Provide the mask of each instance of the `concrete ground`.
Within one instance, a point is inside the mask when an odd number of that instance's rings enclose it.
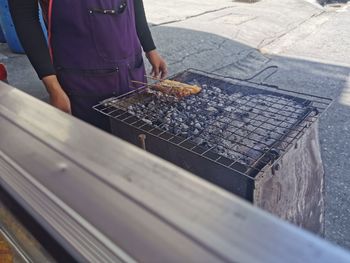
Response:
[[[281,88],[334,98],[334,102],[320,120],[320,135],[323,157],[326,173],[326,239],[350,249],[350,199],[348,195],[350,188],[350,76],[350,39],[348,35],[350,22],[350,4],[332,7],[323,7],[313,0],[263,0],[253,3],[244,3],[249,1],[213,0],[208,1],[194,0],[171,1],[167,0],[144,0],[148,18],[155,41],[160,52],[167,60],[171,74],[189,68],[195,68],[239,78],[249,78],[268,66],[278,66],[278,72],[267,78],[268,72],[254,80],[276,85]],[[47,95],[24,56],[12,55],[3,44],[0,48],[0,61],[6,63],[10,73],[9,80],[11,84],[41,99],[45,99]]]

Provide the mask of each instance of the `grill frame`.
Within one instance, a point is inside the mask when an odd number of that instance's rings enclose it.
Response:
[[[190,138],[185,138],[162,130],[154,125],[150,125],[129,113],[125,113],[125,110],[105,107],[115,101],[119,102],[126,98],[132,97],[136,94],[144,94],[148,87],[142,87],[118,97],[106,100],[95,106],[94,109],[111,118],[113,135],[114,134],[135,144],[139,144],[139,135],[144,134],[147,138],[147,142],[146,146],[147,150],[168,160],[216,184],[251,201],[255,177],[266,169],[270,169],[300,138],[304,133],[321,115],[330,105],[332,100],[328,98],[281,89],[275,86],[268,85],[240,79],[229,77],[194,69],[187,69],[169,78],[172,79],[182,81],[179,77],[189,74],[198,74],[204,77],[218,81],[222,81],[231,85],[240,85],[245,88],[249,88],[249,95],[253,91],[281,96],[302,102],[307,102],[306,108],[308,109],[302,117],[301,115],[299,121],[289,128],[289,132],[282,136],[261,155],[257,163],[250,165],[244,164],[224,158],[211,150],[205,149],[203,153],[196,152],[188,144]],[[201,167],[202,158],[206,160],[205,167]],[[188,166],[200,166],[195,169]],[[289,137],[289,141],[286,141],[286,137]],[[220,178],[215,174],[220,174]]]

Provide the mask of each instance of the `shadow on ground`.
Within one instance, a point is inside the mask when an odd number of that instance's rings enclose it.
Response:
[[[322,5],[331,4],[342,3],[346,3],[350,0],[317,0],[318,3]]]

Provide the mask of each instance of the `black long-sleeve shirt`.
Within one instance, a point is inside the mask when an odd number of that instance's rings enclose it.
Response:
[[[10,0],[9,3],[10,9],[16,29],[18,35],[22,45],[30,61],[40,78],[50,75],[55,75],[55,70],[51,60],[46,40],[41,27],[39,20],[38,0]],[[135,10],[136,30],[144,51],[148,52],[156,48],[152,38],[152,36],[148,26],[142,0],[134,0]]]

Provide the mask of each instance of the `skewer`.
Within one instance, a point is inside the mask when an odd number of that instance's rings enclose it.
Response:
[[[150,84],[138,81],[132,80],[131,81],[132,83],[139,84],[147,86],[150,86]]]
[[[149,79],[160,81],[161,81],[163,80],[152,76],[146,75],[143,76]]]
[[[137,88],[130,85],[129,84],[129,88],[133,90],[136,90]]]

